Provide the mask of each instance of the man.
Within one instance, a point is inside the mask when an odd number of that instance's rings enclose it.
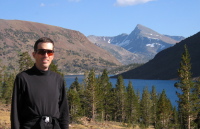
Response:
[[[49,67],[54,57],[54,42],[49,38],[44,37],[39,39],[35,43],[34,47],[34,51],[32,54],[35,60],[35,64],[32,68],[22,72],[17,75],[14,84],[13,94],[12,98],[11,115],[11,128],[14,129],[69,129],[69,116],[68,103],[66,97],[65,84],[64,80],[62,76],[56,73],[49,70]]]

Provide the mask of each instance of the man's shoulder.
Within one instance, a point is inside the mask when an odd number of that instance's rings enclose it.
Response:
[[[27,69],[27,70],[22,71],[17,74],[16,76],[19,77],[27,76],[30,72],[31,74],[31,69]]]
[[[50,73],[50,75],[56,76],[58,78],[63,78],[63,75],[62,75],[58,73],[53,71],[49,71]]]
[[[62,76],[62,75],[54,71],[49,70],[50,73],[57,76]]]

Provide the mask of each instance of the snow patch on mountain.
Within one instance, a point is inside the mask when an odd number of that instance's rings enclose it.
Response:
[[[126,50],[130,51],[133,47],[131,47]]]
[[[165,49],[166,48],[165,45],[162,45],[160,49]]]
[[[146,38],[150,39],[159,40],[158,38],[148,37]]]
[[[109,45],[111,42],[110,38],[108,41]]]
[[[118,45],[122,47],[123,46],[124,47],[128,45],[129,45],[130,41],[131,40],[126,40],[124,41]]]
[[[153,47],[160,46],[161,48],[160,49],[166,48],[164,47],[166,46],[158,43],[152,43],[150,44],[146,44],[147,47]]]

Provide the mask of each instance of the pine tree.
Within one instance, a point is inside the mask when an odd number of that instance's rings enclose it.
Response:
[[[165,90],[163,90],[158,101],[157,116],[158,114],[156,128],[160,129],[161,128],[169,128],[171,121],[170,121],[172,118],[172,106],[170,100],[168,99],[166,95]]]
[[[6,104],[10,104],[11,102],[12,94],[13,86],[14,78],[14,74],[10,74],[6,73],[4,75],[4,79],[2,85],[2,91],[1,98]]]
[[[134,126],[137,124],[137,118],[139,117],[138,110],[138,102],[133,86],[131,81],[129,81],[127,89],[126,104],[126,119],[129,124],[133,124],[131,125]]]
[[[196,127],[197,128],[199,129],[200,127],[200,76],[195,82],[194,86],[194,90],[192,92],[194,95],[194,107],[193,111],[196,112],[193,114],[196,114],[195,121],[194,119]]]
[[[146,128],[147,127],[151,124],[152,114],[152,110],[151,112],[152,106],[152,102],[150,94],[147,87],[145,87],[143,91],[141,102],[140,106],[141,110],[141,116],[142,122]]]
[[[180,68],[178,69],[178,73],[180,80],[180,81],[175,84],[175,87],[181,90],[179,91],[181,92],[177,92],[177,96],[178,96],[179,100],[178,102],[182,119],[183,120],[181,124],[183,129],[191,129],[192,125],[191,121],[195,118],[196,114],[193,109],[195,108],[194,101],[195,97],[192,91],[194,88],[194,84],[191,77],[191,72],[190,55],[186,45],[184,47],[185,49],[183,54],[182,55],[180,64]]]
[[[81,88],[79,82],[78,83],[78,78],[76,77],[74,82],[71,84],[70,89],[74,89],[75,91],[80,92]]]
[[[109,107],[110,111],[111,111],[109,115],[110,119],[110,120],[117,121],[118,115],[118,102],[117,104],[118,100],[117,92],[116,88],[112,88],[110,94],[110,98],[111,98],[109,103],[110,103]]]
[[[141,104],[140,96],[140,92],[138,89],[136,92],[136,100],[134,104],[137,112],[136,112],[135,116],[136,114],[136,122],[139,123],[141,122],[141,113],[140,102]]]
[[[152,122],[154,126],[154,128],[157,122],[157,106],[158,98],[155,86],[152,86],[151,98],[152,102]]]
[[[85,93],[87,108],[87,113],[88,117],[92,119],[93,120],[95,120],[96,116],[96,112],[97,96],[96,97],[97,91],[96,93],[97,87],[97,83],[94,69],[90,70],[88,77],[88,80]]]
[[[104,120],[108,120],[110,116],[111,111],[111,107],[110,106],[112,102],[111,103],[112,99],[111,94],[112,85],[109,81],[108,73],[106,69],[105,69],[102,74],[98,80],[97,91],[97,100],[98,98],[97,106],[98,112],[99,112],[101,117],[100,117],[102,121]]]
[[[118,118],[120,122],[124,122],[125,120],[125,101],[126,97],[125,99],[126,93],[126,89],[124,83],[124,82],[123,78],[120,74],[117,79],[116,89],[117,99],[117,112]]]
[[[72,89],[69,89],[67,93],[69,104],[70,117],[71,121],[74,121],[72,122],[76,121],[78,116],[80,116],[81,108],[80,99],[78,94],[76,90]]]
[[[34,63],[30,56],[28,52],[24,52],[20,55],[19,64],[19,70],[20,72],[28,69],[32,67]]]
[[[133,104],[134,100],[133,100],[135,96],[134,97],[134,92],[133,88],[132,83],[133,82],[129,81],[128,86],[126,89],[127,90],[126,103],[126,118],[128,123],[132,122],[133,120],[133,116],[132,118],[133,112]]]
[[[88,79],[89,71],[85,71],[84,74],[84,78],[81,84],[80,83],[81,88],[80,97],[82,112],[82,116],[91,117],[89,114],[90,114],[90,108],[88,106],[89,104],[87,103],[89,103],[87,99],[88,99],[87,90],[88,83]]]
[[[64,78],[64,74],[61,72],[60,71],[58,68],[58,64],[57,66],[54,61],[52,61],[49,67],[50,70],[59,74],[63,76]]]
[[[174,105],[173,109],[172,120],[172,127],[176,129],[180,128],[180,125],[179,122],[180,124],[179,119],[178,112],[176,107]]]

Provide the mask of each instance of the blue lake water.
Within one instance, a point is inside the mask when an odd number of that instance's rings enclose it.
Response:
[[[152,90],[152,86],[155,86],[157,93],[162,93],[163,90],[165,90],[167,96],[170,100],[172,104],[172,105],[177,106],[177,102],[178,98],[176,94],[177,89],[174,86],[175,82],[177,82],[177,80],[150,80],[134,79],[124,79],[124,82],[125,86],[128,86],[129,81],[131,81],[134,89],[135,91],[139,90],[141,95],[143,93],[143,89],[146,87],[148,87],[149,92],[150,91]],[[78,78],[79,83],[81,83],[83,81],[84,77],[83,75],[66,75],[65,77],[67,85],[68,88],[74,81],[77,76]],[[110,78],[110,81],[114,87],[117,81],[117,78]]]

